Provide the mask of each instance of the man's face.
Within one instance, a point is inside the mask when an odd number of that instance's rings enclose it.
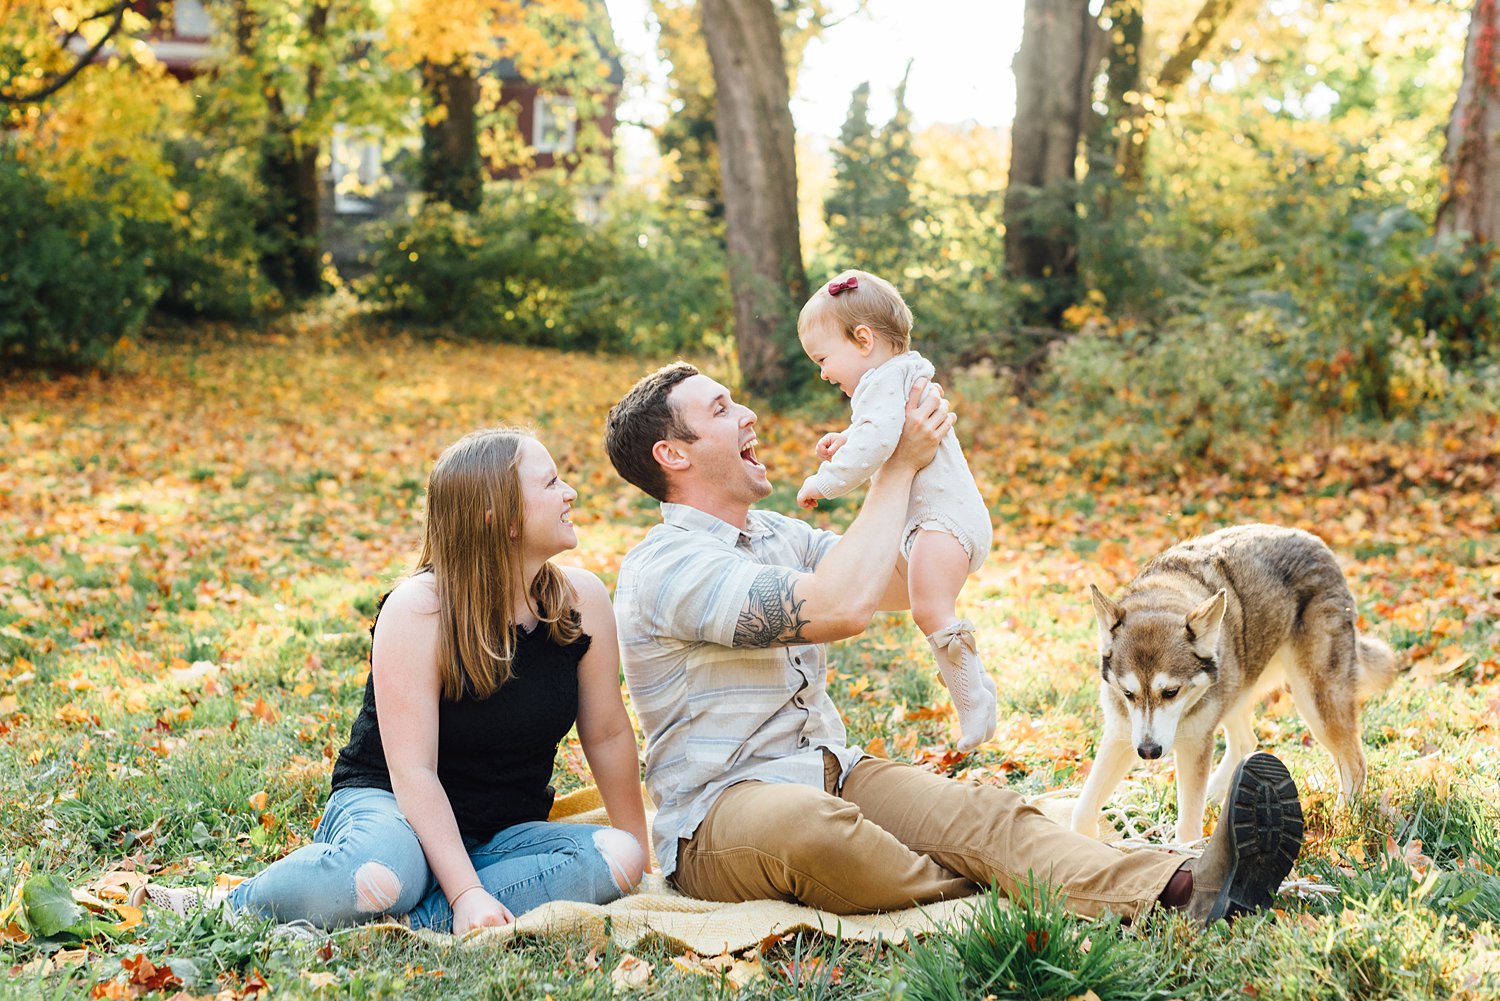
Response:
[[[681,419],[699,438],[693,442],[672,442],[673,447],[687,455],[692,464],[688,472],[693,486],[726,503],[750,505],[772,492],[766,469],[755,456],[755,412],[734,402],[726,388],[705,375],[697,374],[684,380],[672,389],[669,399]]]

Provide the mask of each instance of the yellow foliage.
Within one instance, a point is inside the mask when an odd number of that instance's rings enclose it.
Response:
[[[181,136],[191,109],[191,94],[158,65],[142,66],[114,61],[81,74],[49,102],[48,113],[41,117],[28,142],[18,144],[18,152],[39,173],[55,181],[68,196],[103,196],[124,217],[157,221],[176,217],[178,193],[172,185],[173,169],[166,158],[166,141]]]
[[[474,68],[496,59],[511,58],[520,72],[529,77],[538,77],[576,55],[576,47],[557,46],[547,35],[543,26],[546,18],[555,17],[580,22],[588,12],[583,0],[536,0],[531,4],[518,0],[410,0],[393,11],[388,27],[394,56],[411,64],[429,62],[444,65],[458,63]]]

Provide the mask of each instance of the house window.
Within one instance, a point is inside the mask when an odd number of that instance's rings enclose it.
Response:
[[[209,38],[213,31],[213,20],[200,0],[176,0],[172,7],[173,15],[173,32],[178,38],[199,39]]]
[[[556,154],[573,152],[576,146],[577,124],[576,108],[571,98],[542,94],[535,96],[532,145],[537,152]]]
[[[330,145],[330,172],[334,187],[334,207],[337,214],[368,214],[376,209],[374,197],[384,177],[381,142],[378,133],[366,130],[356,130],[341,123],[335,125]]]

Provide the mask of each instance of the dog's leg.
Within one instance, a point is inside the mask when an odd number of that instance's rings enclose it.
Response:
[[[1301,633],[1294,638],[1295,666],[1287,672],[1293,700],[1313,736],[1330,754],[1337,768],[1340,782],[1340,799],[1347,802],[1359,793],[1365,783],[1366,767],[1359,726],[1358,669],[1355,633],[1347,611],[1341,603],[1332,603],[1308,612]]]
[[[1226,748],[1223,758],[1208,781],[1207,800],[1214,802],[1223,801],[1235,768],[1240,761],[1254,752],[1259,743],[1254,733],[1251,707],[1248,702],[1238,707],[1223,720],[1226,737]]]
[[[1182,734],[1178,735],[1175,752],[1177,779],[1177,794],[1178,816],[1176,835],[1179,842],[1193,842],[1203,837],[1203,816],[1205,805],[1205,793],[1212,756],[1213,741],[1211,733],[1200,739],[1191,739]]]
[[[1101,810],[1110,795],[1132,766],[1137,757],[1127,732],[1114,738],[1107,730],[1098,747],[1093,765],[1074,810],[1072,824],[1073,831],[1092,837],[1098,837]]]

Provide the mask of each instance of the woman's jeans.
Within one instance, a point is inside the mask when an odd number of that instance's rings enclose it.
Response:
[[[291,853],[233,890],[228,899],[233,910],[254,912],[282,923],[301,920],[323,927],[349,925],[384,915],[408,915],[411,927],[450,932],[453,915],[443,891],[429,869],[420,842],[389,791],[372,788],[342,788],[332,792],[311,843]],[[623,894],[593,839],[599,826],[539,821],[510,826],[486,842],[465,838],[465,844],[483,887],[517,916],[553,899],[603,904]]]

